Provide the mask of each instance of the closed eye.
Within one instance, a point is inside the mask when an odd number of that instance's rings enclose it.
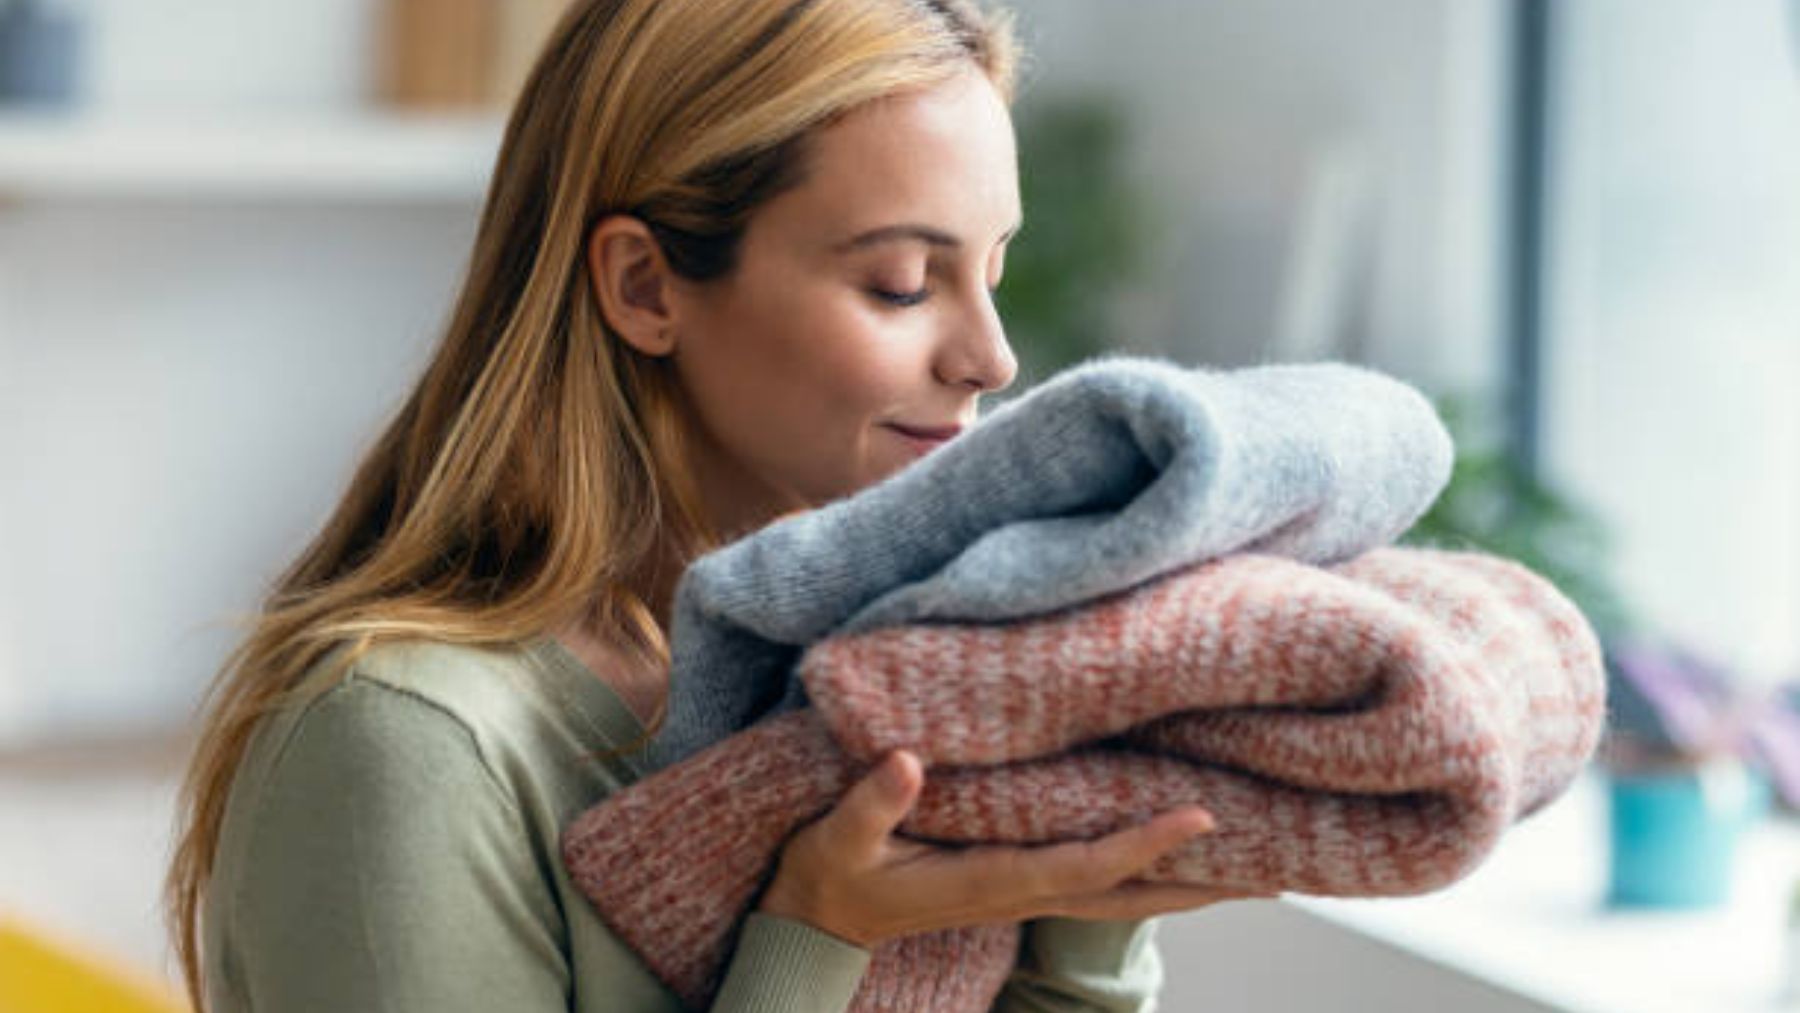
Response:
[[[911,292],[897,292],[881,289],[870,289],[870,294],[887,305],[902,308],[916,306],[926,301],[930,296],[930,291],[927,287]],[[986,290],[990,300],[997,297],[999,285],[988,286]]]
[[[921,304],[929,297],[929,289],[922,288],[912,292],[896,292],[880,289],[871,289],[870,294],[883,302],[896,307],[909,307]]]

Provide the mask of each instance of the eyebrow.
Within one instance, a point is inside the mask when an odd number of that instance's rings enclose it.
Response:
[[[958,237],[935,227],[916,223],[901,223],[873,229],[839,243],[833,247],[834,253],[845,254],[884,243],[908,241],[923,242],[931,246],[949,248],[960,248],[963,244]],[[1022,223],[1015,223],[998,241],[1003,244],[1015,237],[1022,227]]]

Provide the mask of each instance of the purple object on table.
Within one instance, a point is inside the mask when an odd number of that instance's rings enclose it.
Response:
[[[1632,729],[1641,736],[1647,734],[1678,754],[1700,757],[1726,751],[1764,768],[1779,795],[1789,806],[1800,807],[1800,704],[1792,691],[1777,690],[1760,697],[1749,695],[1720,663],[1678,646],[1629,641],[1614,646],[1610,652],[1613,667],[1626,688],[1641,700],[1658,726],[1653,729]]]
[[[1790,808],[1800,809],[1800,715],[1788,698],[1778,696],[1775,704],[1759,712],[1749,732],[1751,742],[1766,768],[1777,792]]]

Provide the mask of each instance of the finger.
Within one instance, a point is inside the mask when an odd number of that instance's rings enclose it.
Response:
[[[868,855],[883,845],[910,811],[922,787],[922,773],[918,759],[905,750],[898,750],[885,757],[848,790],[825,820],[829,830],[846,846]]]
[[[1052,846],[1046,850],[1058,861],[1066,863],[1071,877],[1058,884],[1060,893],[1086,893],[1112,887],[1143,871],[1165,855],[1213,829],[1215,824],[1211,814],[1200,808],[1190,806],[1160,814],[1150,820],[1091,842]]]
[[[1097,840],[1024,847],[987,847],[969,850],[950,869],[960,880],[957,888],[996,897],[1009,896],[1033,910],[1071,898],[1105,892],[1142,871],[1165,853],[1212,829],[1211,815],[1196,807],[1187,807],[1160,815],[1146,822]]]

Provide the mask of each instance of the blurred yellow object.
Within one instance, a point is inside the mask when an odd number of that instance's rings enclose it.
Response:
[[[190,1009],[171,987],[146,974],[0,912],[0,1013],[185,1013]]]

